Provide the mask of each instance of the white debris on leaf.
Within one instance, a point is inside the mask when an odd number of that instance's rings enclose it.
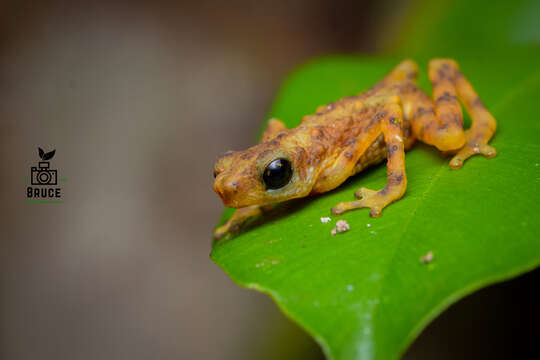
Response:
[[[335,235],[336,233],[340,233],[348,231],[350,228],[349,224],[344,220],[338,220],[335,227],[331,232],[331,235]]]
[[[429,263],[433,261],[434,255],[432,251],[429,251],[427,254],[421,257],[420,258],[420,262],[424,264],[425,264]]]
[[[331,218],[329,217],[321,217],[320,220],[322,223],[327,223],[331,221]]]

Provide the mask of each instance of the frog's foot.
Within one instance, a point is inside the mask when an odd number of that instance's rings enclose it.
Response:
[[[496,122],[493,116],[487,109],[470,83],[461,72],[458,65],[454,60],[446,59],[432,59],[429,65],[429,76],[433,86],[434,107],[423,103],[417,109],[414,125],[421,141],[434,145],[443,152],[455,154],[448,165],[453,169],[458,169],[462,167],[464,161],[475,154],[481,154],[489,158],[494,157],[497,153],[495,149],[488,144],[496,129]],[[470,116],[472,121],[470,129],[462,131],[463,123],[462,111],[458,99],[462,102]]]
[[[401,189],[396,188],[389,186],[384,187],[381,191],[377,191],[365,188],[361,188],[355,193],[355,197],[360,200],[348,202],[342,202],[333,207],[331,211],[333,215],[340,215],[347,211],[362,208],[370,208],[370,217],[377,217],[381,216],[382,210],[384,208],[391,203],[401,197]]]
[[[256,205],[246,207],[237,209],[231,217],[221,226],[215,229],[213,236],[214,240],[218,240],[223,238],[228,235],[238,232],[241,228],[243,224],[252,219],[262,214],[264,208],[258,205]]]
[[[474,141],[469,142],[455,154],[448,165],[453,169],[457,169],[461,168],[465,160],[472,156],[476,154],[481,154],[488,158],[494,157],[497,153],[496,149],[486,143],[485,140]]]

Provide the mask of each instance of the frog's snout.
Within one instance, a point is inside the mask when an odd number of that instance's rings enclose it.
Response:
[[[223,202],[225,206],[230,207],[238,207],[237,200],[235,200],[237,194],[239,190],[239,185],[237,181],[227,179],[222,176],[218,176],[215,180],[213,188],[215,192],[219,195]]]
[[[225,196],[223,191],[222,190],[221,178],[219,176],[215,178],[213,188],[214,190],[222,200],[225,204]]]

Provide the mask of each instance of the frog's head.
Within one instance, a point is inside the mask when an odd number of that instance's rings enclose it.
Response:
[[[225,206],[236,208],[254,205],[262,205],[305,196],[310,192],[314,182],[313,167],[309,172],[309,160],[304,149],[295,142],[278,141],[274,140],[261,143],[243,151],[229,151],[217,159],[214,166],[214,189],[221,198]]]

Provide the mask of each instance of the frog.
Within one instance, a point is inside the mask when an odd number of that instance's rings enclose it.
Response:
[[[460,169],[468,158],[479,153],[489,159],[497,155],[497,150],[488,144],[496,130],[496,120],[484,104],[454,59],[434,58],[428,62],[428,76],[432,86],[432,96],[417,87],[418,66],[412,59],[405,59],[373,86],[367,90],[318,107],[313,114],[304,116],[297,127],[288,129],[280,119],[270,119],[259,143],[243,151],[229,151],[218,157],[214,164],[214,189],[226,207],[237,209],[223,225],[216,228],[213,237],[217,240],[239,231],[245,223],[271,209],[274,205],[288,200],[325,193],[338,187],[349,178],[374,165],[386,160],[387,178],[385,188],[374,190],[362,187],[354,193],[355,200],[339,202],[329,210],[336,216],[355,209],[369,208],[371,217],[380,217],[384,208],[403,197],[408,186],[405,168],[405,153],[418,141],[434,147],[444,154],[452,156],[448,166],[452,169]],[[470,116],[471,126],[465,131],[461,103]]]

